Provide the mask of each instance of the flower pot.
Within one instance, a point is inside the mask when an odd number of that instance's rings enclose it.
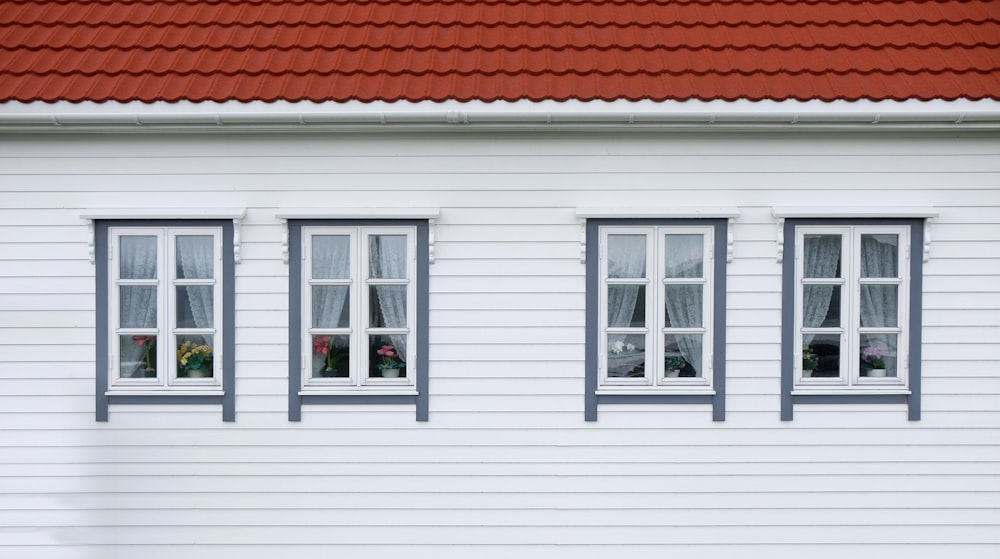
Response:
[[[197,369],[188,369],[187,374],[187,378],[206,378],[212,376],[212,369],[199,368]]]
[[[813,372],[812,370],[803,370],[803,377],[811,377]]]
[[[883,368],[880,369],[875,368],[868,370],[868,376],[873,377],[883,377],[887,376],[887,370]]]
[[[383,378],[395,378],[399,377],[400,373],[400,368],[386,368],[381,370]]]
[[[665,371],[665,376],[668,377],[679,377],[680,371],[679,369],[671,369]]]

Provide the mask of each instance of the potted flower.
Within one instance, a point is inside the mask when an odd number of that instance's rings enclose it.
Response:
[[[144,356],[145,368],[141,375],[147,378],[156,377],[156,336],[137,335],[132,337],[137,346],[144,347]]]
[[[199,345],[190,340],[186,340],[177,351],[177,359],[178,377],[191,378],[209,377],[213,376],[214,367],[213,362],[214,357],[212,348],[208,345],[203,344]]]
[[[886,366],[884,360],[888,353],[885,347],[879,344],[873,344],[863,348],[861,352],[861,364],[863,369],[867,370],[867,376],[878,377],[882,377],[886,376]]]
[[[802,350],[802,371],[804,377],[810,377],[815,369],[819,366],[819,358],[811,346],[805,346]]]
[[[401,369],[405,367],[405,363],[399,357],[399,355],[394,346],[386,344],[376,351],[377,355],[381,358],[381,362],[377,366],[381,373],[383,378],[395,378],[399,376]]]
[[[665,359],[665,377],[678,377],[681,370],[687,365],[687,361],[682,356],[667,356]]]

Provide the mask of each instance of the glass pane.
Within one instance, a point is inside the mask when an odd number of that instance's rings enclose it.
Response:
[[[370,335],[369,340],[369,377],[374,378],[406,378],[405,348],[406,335]]]
[[[120,259],[120,279],[155,279],[157,275],[157,238],[153,236],[122,236],[119,241]]]
[[[176,328],[214,328],[214,286],[198,286],[177,286],[177,303]]]
[[[179,378],[209,378],[214,377],[214,354],[213,335],[190,335],[188,336],[177,336],[177,370]]]
[[[157,356],[156,343],[158,338],[154,335],[119,335],[120,341],[119,347],[120,353],[120,378],[156,378]]]
[[[703,336],[699,334],[667,334],[664,338],[664,377],[703,377]]]
[[[861,327],[898,327],[898,285],[868,285],[861,285],[860,293]]]
[[[311,367],[312,377],[329,377],[344,378],[349,377],[350,361],[350,344],[348,335],[313,335],[312,340],[313,349]]]
[[[316,235],[311,238],[312,242],[312,279],[350,279],[350,237],[346,235]]]
[[[195,236],[191,235],[176,236],[177,263],[176,278],[181,279],[210,279],[214,277],[214,237],[202,235]]]
[[[155,286],[119,286],[120,300],[120,328],[155,328],[157,323],[157,290]]]
[[[703,235],[695,234],[691,235],[666,235],[664,239],[665,251],[665,273],[667,278],[699,278],[703,276],[704,242]]]
[[[703,320],[703,285],[672,284],[665,286],[665,327],[688,328],[701,327]]]
[[[818,335],[806,334],[803,338],[803,376],[818,377],[840,377],[840,336],[836,335],[816,334]]]
[[[405,328],[407,324],[407,286],[395,285],[369,286],[369,326],[375,328]]]
[[[369,240],[369,274],[371,278],[382,279],[403,279],[407,277],[407,235],[370,235]]]
[[[608,289],[608,327],[645,327],[645,295],[646,287],[639,285],[610,285]]]
[[[861,278],[898,278],[899,242],[898,235],[892,234],[879,234],[875,235],[861,235]]]
[[[608,336],[607,369],[609,377],[635,377],[640,378],[645,376],[645,335],[641,334],[613,334]]]
[[[311,290],[312,296],[312,328],[350,328],[350,303],[349,299],[350,287],[346,286],[312,286]]]
[[[809,278],[841,278],[841,235],[804,235],[804,259],[803,263],[804,277]]]
[[[803,326],[808,328],[831,327],[840,327],[841,286],[823,285],[805,285],[803,289]]]
[[[646,235],[609,235],[607,242],[608,278],[646,278]]]
[[[861,334],[860,339],[860,369],[862,377],[894,377],[898,376],[897,357],[897,334]]]

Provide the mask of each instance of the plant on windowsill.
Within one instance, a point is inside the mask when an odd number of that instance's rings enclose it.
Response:
[[[178,377],[185,378],[192,378],[211,377],[213,374],[213,369],[214,357],[212,348],[205,344],[200,345],[188,340],[183,343],[177,351],[178,369]]]
[[[677,356],[667,356],[665,359],[665,377],[677,377],[680,375],[680,371],[687,365],[687,361],[683,357]]]
[[[861,365],[863,370],[868,373],[863,376],[876,377],[882,377],[886,376],[886,367],[884,359],[888,354],[887,349],[880,344],[873,344],[863,348],[861,352]]]
[[[323,360],[323,365],[319,372],[319,376],[324,377],[346,377],[350,375],[347,369],[347,353],[344,348],[333,344],[333,336],[325,335],[327,336],[315,336],[313,340],[314,354],[322,356]]]
[[[810,377],[815,369],[819,366],[819,360],[818,356],[810,346],[805,346],[802,350],[802,369],[804,377]]]
[[[375,352],[379,355],[382,361],[377,366],[381,373],[383,378],[395,378],[399,376],[402,369],[406,366],[404,361],[399,359],[399,355],[394,346],[385,344]]]
[[[146,378],[156,377],[156,367],[155,363],[156,359],[156,336],[137,335],[132,337],[137,346],[144,347],[144,356],[145,368],[142,372],[142,376]]]

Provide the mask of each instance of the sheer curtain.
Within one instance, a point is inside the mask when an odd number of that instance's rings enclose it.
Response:
[[[666,240],[666,277],[674,279],[695,278],[702,278],[704,273],[704,240],[702,235],[667,235]],[[669,317],[669,326],[676,328],[697,328],[703,325],[704,286],[688,284],[667,284],[666,289],[666,307]],[[703,356],[701,335],[677,334],[675,338],[681,355],[695,370],[697,375],[702,375]]]
[[[806,235],[804,239],[804,250],[803,261],[804,271],[803,278],[835,278],[840,261],[841,251],[841,235]],[[803,287],[803,327],[821,327],[828,314],[835,286],[810,284]],[[816,334],[804,334],[803,344],[808,345]]]
[[[898,278],[898,239],[896,235],[861,235],[861,278]],[[861,299],[860,303],[861,327],[898,327],[898,287],[894,285],[883,285],[862,284],[860,292]],[[896,355],[895,335],[869,334],[863,342],[862,346],[885,344],[890,356]],[[894,359],[886,359],[885,363],[891,377],[895,375],[896,363]]]
[[[119,243],[120,261],[120,279],[155,279],[157,275],[157,241],[155,237],[130,237],[122,236]],[[124,328],[157,328],[157,290],[155,286],[131,286],[119,286],[120,298],[120,326]],[[119,344],[122,352],[120,356],[121,364],[142,362],[146,348],[135,344]]]
[[[370,274],[371,278],[392,279],[407,279],[407,237],[403,235],[371,235],[370,240]],[[375,287],[378,301],[386,326],[403,328],[407,326],[407,303],[406,296],[407,290],[406,286],[382,285]],[[391,334],[390,339],[397,350],[402,360],[407,360],[407,334]]]
[[[312,279],[350,279],[350,242],[348,236],[316,236],[312,240]],[[312,289],[312,327],[338,327],[349,293],[349,286],[320,286]]]
[[[641,235],[610,235],[608,239],[608,278],[638,279],[645,277],[646,237]],[[630,327],[635,311],[640,285],[623,285],[618,284],[608,287],[608,327]],[[624,333],[619,339],[624,340]],[[616,340],[620,337],[615,335]]]
[[[179,278],[190,279],[208,279],[214,277],[214,241],[213,237],[187,235],[189,236],[176,236],[176,244]],[[196,328],[212,328],[214,324],[214,289],[210,286],[190,286],[182,291],[186,294],[188,304]]]

